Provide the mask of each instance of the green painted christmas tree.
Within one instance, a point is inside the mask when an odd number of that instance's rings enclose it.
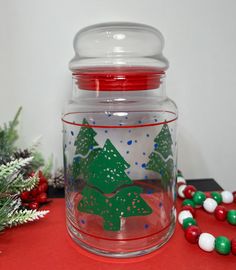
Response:
[[[89,128],[89,124],[86,119],[83,119],[83,125],[88,125],[88,127],[86,126],[82,126],[76,139],[74,145],[76,146],[75,155],[73,162],[73,176],[76,180],[79,176],[84,179],[86,180],[87,178],[88,166],[91,162],[96,156],[99,152],[101,148],[97,148],[98,144],[94,138],[97,134],[90,126]]]
[[[133,186],[125,186],[133,183],[131,179],[126,175],[125,170],[129,168],[130,166],[119,153],[109,139],[107,139],[103,148],[88,166],[88,177],[87,182],[88,186],[85,187],[82,192],[83,197],[78,206],[79,211],[82,212],[98,215],[104,219],[104,229],[107,230],[116,231],[120,230],[120,221],[122,217],[137,216],[142,216],[151,214],[152,210],[140,195],[142,191],[141,187]],[[111,193],[116,191],[115,195],[111,197]],[[109,196],[104,195],[109,193]]]
[[[146,169],[158,172],[161,175],[163,184],[166,185],[173,177],[173,169],[174,165],[173,158],[172,145],[173,143],[168,125],[164,124],[160,132],[154,140],[155,144],[154,147],[154,151],[150,154],[149,158],[149,162],[147,164]]]
[[[76,139],[74,144],[76,147],[75,155],[79,154],[83,156],[84,156],[91,150],[96,146],[98,145],[98,144],[94,138],[97,134],[93,129],[89,127],[89,124],[86,119],[83,119],[82,125],[88,125],[88,127],[84,126],[82,126]]]

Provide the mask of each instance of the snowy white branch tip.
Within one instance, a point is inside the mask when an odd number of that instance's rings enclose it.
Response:
[[[49,213],[49,210],[44,210],[40,211],[34,210],[29,210],[25,209],[23,210],[15,211],[9,218],[7,225],[10,227],[15,226],[19,224],[23,224],[28,222],[38,220],[39,218],[43,218],[45,215]]]

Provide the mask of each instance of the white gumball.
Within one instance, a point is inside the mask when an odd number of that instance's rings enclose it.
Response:
[[[178,220],[181,225],[183,224],[183,220],[190,217],[192,218],[193,217],[190,211],[188,210],[184,210],[180,212],[178,216]]]
[[[212,213],[214,212],[217,206],[217,202],[213,199],[212,198],[208,198],[204,201],[203,206],[203,207],[207,212]]]
[[[232,203],[234,201],[234,197],[232,193],[233,192],[227,191],[223,191],[221,192],[222,200],[224,203]]]
[[[202,233],[199,238],[198,243],[199,247],[203,250],[209,252],[213,251],[215,246],[215,237],[212,235],[208,233]]]
[[[183,184],[179,186],[178,189],[178,194],[181,198],[185,198],[185,196],[183,192],[184,190],[187,186],[188,185]]]

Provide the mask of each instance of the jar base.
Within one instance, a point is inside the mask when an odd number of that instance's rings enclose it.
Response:
[[[70,222],[67,222],[67,229],[69,234],[76,244],[77,244],[82,248],[94,254],[107,257],[118,258],[129,258],[142,256],[150,253],[160,248],[161,247],[170,239],[174,232],[175,226],[175,216],[173,216],[173,221],[167,229],[167,231],[163,232],[161,237],[158,233],[156,237],[150,236],[146,238],[146,242],[150,242],[149,246],[143,249],[128,251],[122,251],[121,248],[117,248],[117,251],[111,251],[97,248],[86,243],[83,238],[88,237],[83,235],[74,228]],[[123,243],[124,247],[127,243]],[[127,241],[122,241],[125,242]],[[134,245],[135,247],[135,242]]]

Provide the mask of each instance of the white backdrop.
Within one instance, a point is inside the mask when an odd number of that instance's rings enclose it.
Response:
[[[236,123],[235,119],[236,111],[236,12],[236,0],[178,0],[121,0],[117,1],[111,0],[42,0],[38,1],[28,0],[0,0],[0,124],[11,119],[19,106],[23,106],[20,129],[21,138],[18,143],[22,148],[30,144],[37,135],[43,135],[41,149],[47,158],[53,152],[58,165],[62,164],[61,122],[60,117],[64,102],[71,93],[71,77],[68,67],[68,62],[73,56],[72,40],[76,32],[83,27],[91,24],[109,21],[131,21],[149,24],[159,29],[165,37],[166,43],[164,53],[171,63],[167,75],[167,90],[168,96],[175,100],[179,108],[179,166],[187,178],[202,178],[213,177],[226,189],[232,190],[236,189],[235,173],[236,163]]]

